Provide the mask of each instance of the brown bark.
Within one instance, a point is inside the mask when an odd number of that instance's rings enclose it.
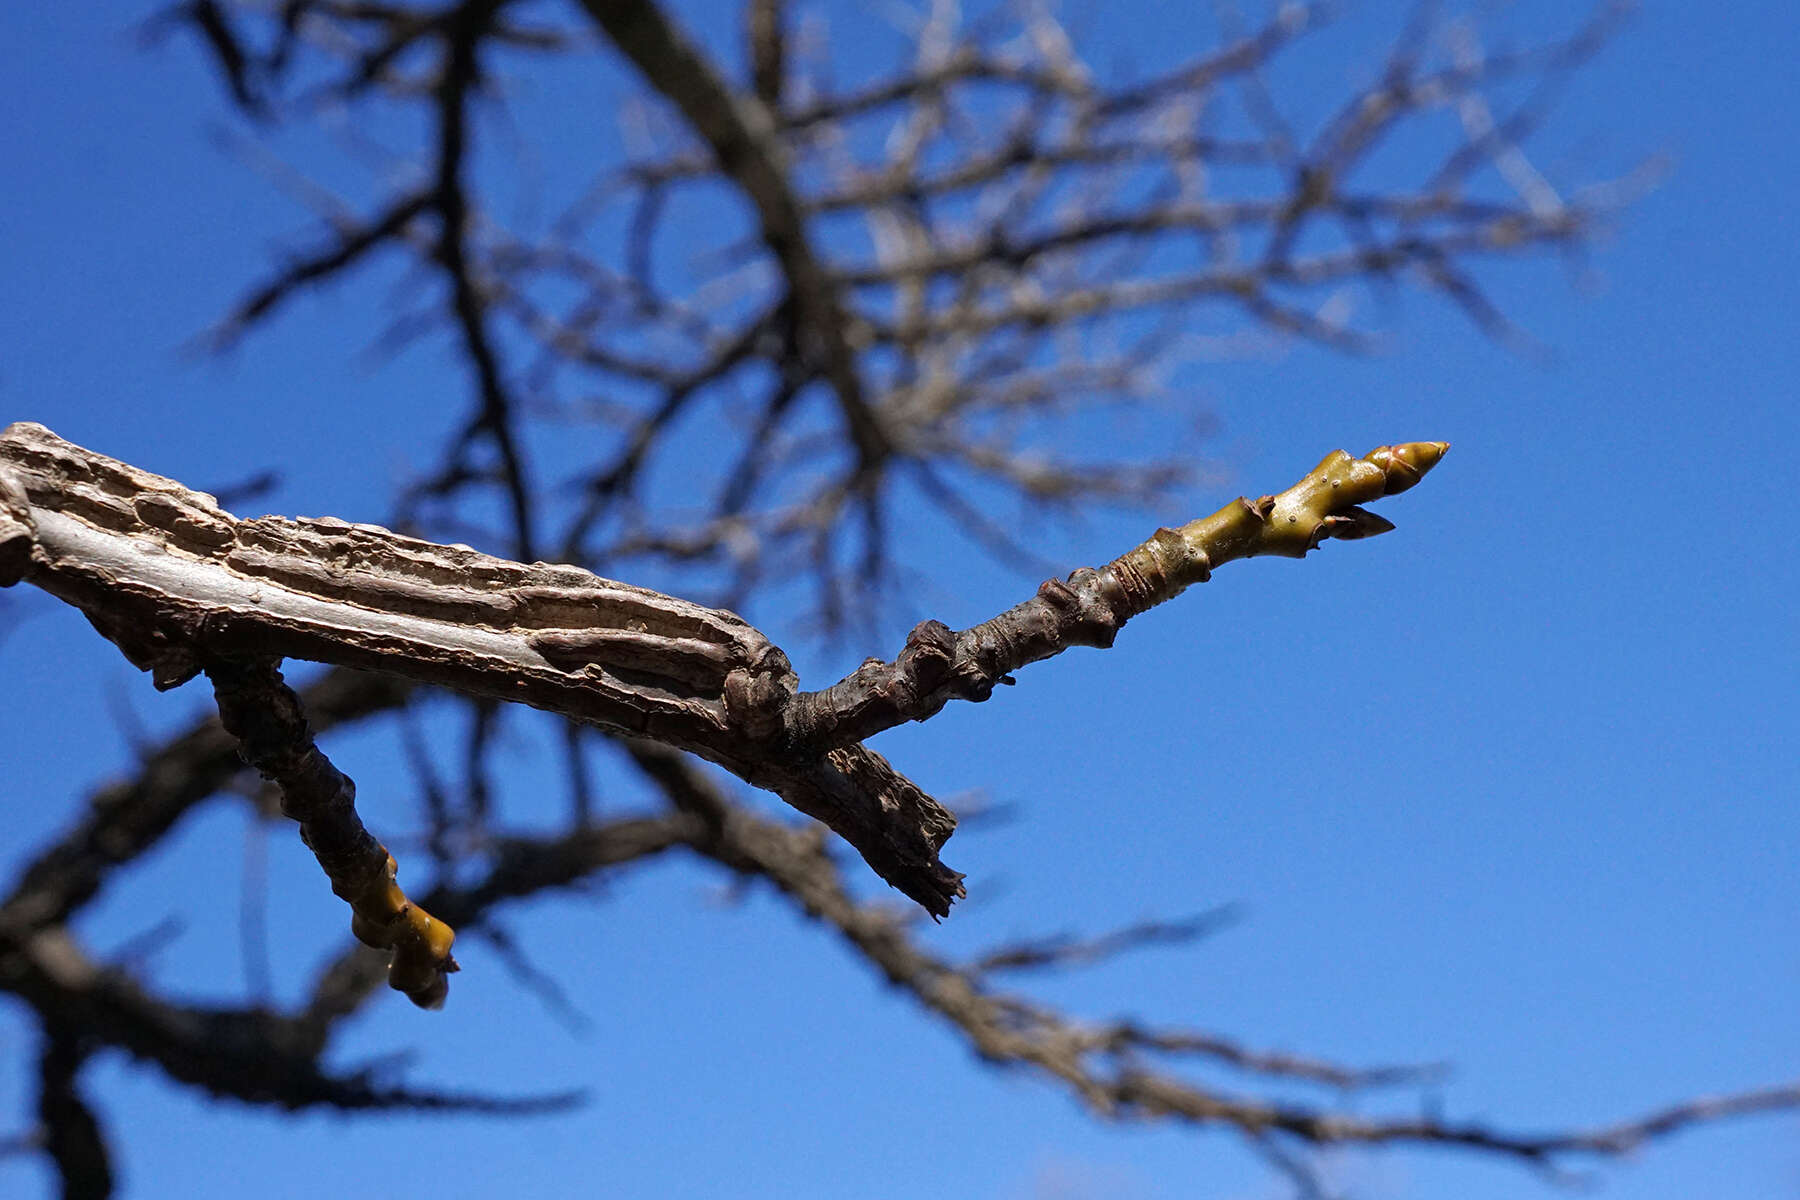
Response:
[[[522,564],[337,520],[237,519],[204,494],[71,444],[38,425],[17,422],[0,434],[0,475],[25,502],[8,546],[32,539],[25,579],[83,610],[95,627],[165,689],[186,681],[214,661],[244,658],[298,658],[393,674],[469,694],[523,703],[615,732],[645,737],[701,755],[825,823],[855,847],[882,878],[940,917],[963,892],[960,875],[941,865],[937,853],[954,828],[955,817],[875,753],[857,745],[801,755],[786,748],[780,714],[796,684],[785,655],[738,616],[554,564]]]

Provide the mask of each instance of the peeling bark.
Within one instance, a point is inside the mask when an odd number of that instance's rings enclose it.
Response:
[[[1179,529],[1166,529],[1106,566],[1044,583],[1033,598],[961,634],[935,621],[918,625],[894,663],[872,661],[832,688],[802,695],[784,652],[739,616],[558,564],[522,564],[336,519],[238,519],[202,493],[70,444],[38,425],[20,422],[0,433],[0,566],[82,609],[96,628],[165,689],[234,661],[298,658],[387,673],[481,697],[520,703],[701,755],[821,821],[853,845],[883,879],[941,918],[964,892],[962,878],[937,858],[956,817],[860,741],[902,721],[927,719],[953,698],[983,700],[1016,669],[1075,645],[1108,646],[1127,619],[1199,582],[1223,561],[1259,555],[1302,556],[1328,538],[1364,538],[1392,527],[1359,505],[1410,488],[1448,449],[1442,442],[1383,447],[1358,460],[1336,450],[1295,486],[1276,496],[1241,500]],[[427,1003],[434,994],[421,966],[405,973]],[[448,962],[448,944],[421,959],[437,971]]]
[[[963,892],[960,875],[941,864],[937,853],[956,825],[953,814],[862,746],[802,754],[787,749],[780,715],[796,685],[786,655],[737,615],[602,578],[574,566],[515,562],[334,519],[236,518],[205,494],[66,442],[41,426],[21,421],[0,432],[0,499],[8,524],[0,527],[1,561],[26,559],[22,578],[73,605],[162,689],[180,685],[215,661],[246,658],[296,658],[387,673],[469,694],[525,704],[624,734],[645,737],[705,757],[822,821],[852,844],[886,881],[940,917]]]

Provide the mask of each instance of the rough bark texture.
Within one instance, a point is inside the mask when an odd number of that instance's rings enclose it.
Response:
[[[1431,1086],[1431,1070],[1363,1069],[1254,1048],[1206,1029],[1079,1015],[997,981],[1203,930],[1207,922],[1143,923],[1109,935],[1040,937],[953,962],[859,881],[824,830],[772,820],[671,744],[692,747],[818,814],[936,913],[961,889],[935,859],[952,819],[856,740],[990,689],[1016,667],[1076,644],[1103,645],[1143,603],[1205,577],[1240,533],[1274,553],[1382,526],[1371,516],[1242,502],[1225,510],[1213,545],[1173,529],[962,634],[926,622],[899,657],[810,695],[736,618],[704,609],[685,627],[675,602],[531,559],[688,579],[739,609],[782,588],[785,625],[856,634],[875,626],[906,563],[891,529],[927,515],[1024,570],[1056,575],[1004,513],[1163,509],[1189,480],[1195,396],[1170,390],[1221,349],[1297,339],[1340,350],[1372,347],[1396,294],[1435,294],[1498,340],[1530,344],[1486,294],[1485,263],[1579,255],[1648,181],[1648,173],[1578,179],[1532,165],[1552,97],[1619,24],[1622,6],[1604,2],[1563,36],[1488,50],[1476,23],[1423,4],[1381,58],[1288,60],[1302,40],[1328,39],[1329,4],[1291,3],[1137,72],[1102,65],[1046,5],[925,4],[900,38],[884,7],[742,0],[739,55],[724,28],[684,31],[684,11],[652,0],[526,6],[499,0],[398,0],[345,4],[200,0],[167,6],[144,32],[187,34],[208,56],[259,155],[314,213],[209,339],[222,349],[270,327],[315,287],[361,288],[399,258],[383,346],[448,330],[465,386],[434,390],[433,416],[450,423],[434,454],[411,426],[389,428],[420,472],[396,480],[382,508],[395,526],[498,548],[512,563],[334,522],[236,522],[204,498],[87,455],[0,458],[0,586],[25,577],[66,589],[165,682],[263,655],[271,639],[399,675],[338,667],[301,693],[307,724],[320,733],[362,721],[402,734],[431,862],[406,865],[422,908],[501,949],[516,911],[557,888],[603,903],[631,864],[685,851],[808,918],[983,1061],[1038,1075],[1096,1115],[1228,1128],[1313,1197],[1336,1192],[1307,1166],[1315,1151],[1349,1143],[1458,1146],[1554,1169],[1731,1114],[1800,1108],[1794,1085],[1678,1105],[1617,1126],[1529,1136],[1453,1120],[1432,1090],[1382,1106],[1369,1089]],[[191,832],[184,814],[238,804],[241,741],[208,718],[141,752],[131,776],[87,793],[59,835],[31,852],[0,907],[0,986],[41,1030],[39,1129],[0,1132],[0,1155],[36,1147],[73,1196],[109,1189],[103,1105],[89,1105],[85,1056],[127,1054],[168,1082],[267,1108],[537,1110],[569,1099],[497,1100],[393,1088],[393,1058],[346,1065],[334,1035],[383,988],[384,956],[355,944],[285,1006],[245,943],[245,996],[196,1002],[146,968],[153,946],[104,957],[83,948],[74,924],[159,849]],[[488,783],[504,711],[496,697],[562,710],[568,806]],[[624,65],[645,83],[577,145],[561,135],[568,109],[513,101],[576,80],[612,81]],[[620,814],[587,759],[602,742],[625,750],[654,807]],[[320,120],[394,132],[386,170],[358,137],[344,161],[311,154]],[[1163,450],[1084,435],[1119,412],[1156,414]],[[559,159],[523,205],[502,162],[548,149]],[[1341,81],[1294,109],[1273,82],[1323,63]],[[558,981],[513,946],[503,958],[523,986],[558,1006]],[[461,756],[445,757],[450,728],[411,738],[424,705],[463,719]],[[308,759],[292,704],[263,701],[250,719],[285,716],[287,754]],[[669,499],[655,481],[698,460],[718,468]],[[444,681],[476,699],[426,701],[414,680]],[[543,436],[572,438],[555,468],[529,453]],[[1209,1079],[1211,1065],[1245,1073],[1257,1096]],[[747,219],[712,220],[724,192],[742,198]],[[600,132],[619,115],[626,149]]]
[[[704,756],[821,821],[853,845],[881,877],[940,918],[963,892],[962,876],[941,864],[937,854],[956,826],[954,815],[859,742],[898,723],[931,717],[953,698],[984,700],[1012,671],[1076,645],[1109,646],[1125,620],[1207,578],[1215,564],[1258,555],[1302,556],[1328,538],[1360,538],[1392,528],[1359,504],[1408,489],[1443,456],[1443,442],[1382,447],[1358,460],[1339,450],[1280,495],[1235,501],[1211,516],[1156,535],[1106,566],[1046,581],[1033,598],[959,635],[934,620],[919,625],[894,663],[872,661],[830,689],[801,695],[786,655],[740,617],[565,566],[517,563],[335,519],[237,519],[204,494],[71,444],[39,425],[17,422],[0,435],[0,565],[25,559],[21,576],[72,604],[164,689],[212,670],[224,713],[242,672],[219,675],[220,664],[291,657],[384,672],[482,697],[524,703],[627,736],[645,738]],[[396,942],[396,985],[422,1003],[435,1003],[449,953],[420,927]],[[293,741],[288,750],[251,759],[266,775],[287,767],[283,795],[323,797],[306,811],[348,809],[349,780],[318,790],[324,772]],[[370,928],[407,920],[404,894],[376,881],[387,854],[370,852],[337,870],[320,855],[341,894],[394,899],[381,913],[358,911]],[[249,729],[257,704],[238,704],[227,727]],[[291,691],[279,705],[305,730]],[[379,847],[358,825],[343,837]]]
[[[518,563],[337,520],[237,519],[202,493],[63,441],[41,425],[20,422],[0,432],[0,474],[23,499],[11,544],[32,539],[25,579],[81,609],[97,629],[164,688],[178,686],[214,661],[241,658],[297,658],[389,673],[475,695],[532,705],[616,732],[649,738],[703,756],[822,821],[856,847],[881,877],[939,917],[962,892],[961,876],[942,865],[937,853],[954,828],[954,816],[874,753],[856,746],[798,755],[785,748],[781,714],[796,684],[785,655],[738,616],[606,579],[572,566]]]

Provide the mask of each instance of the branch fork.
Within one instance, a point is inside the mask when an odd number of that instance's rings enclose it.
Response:
[[[824,823],[856,848],[880,877],[940,918],[965,892],[961,876],[938,859],[956,816],[861,742],[886,728],[935,715],[952,699],[984,700],[1016,670],[1075,645],[1108,647],[1128,619],[1206,579],[1223,562],[1260,555],[1303,556],[1328,538],[1365,538],[1393,527],[1360,505],[1409,489],[1444,455],[1444,442],[1384,446],[1359,459],[1337,450],[1282,494],[1234,501],[1209,517],[1156,534],[1112,563],[1044,582],[1029,600],[964,632],[930,620],[915,627],[894,662],[870,661],[827,690],[802,694],[785,654],[740,617],[559,564],[523,564],[334,519],[235,518],[205,494],[63,441],[42,426],[20,422],[0,431],[0,586],[25,580],[74,605],[163,689],[205,672],[214,685],[222,722],[256,770],[272,781],[339,896],[351,904],[356,937],[393,953],[389,983],[427,1008],[444,1001],[454,931],[411,901],[395,880],[395,861],[355,816],[354,786],[318,749],[277,663],[291,657],[386,673],[491,699],[520,702],[632,738],[646,739],[703,756]]]

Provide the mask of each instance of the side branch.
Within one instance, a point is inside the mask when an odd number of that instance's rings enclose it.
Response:
[[[1329,538],[1357,539],[1392,530],[1392,524],[1359,505],[1410,489],[1444,456],[1448,443],[1424,442],[1380,447],[1359,460],[1337,449],[1289,490],[1253,501],[1240,497],[1210,516],[1175,529],[1161,528],[1148,540],[1101,569],[1079,568],[1065,581],[1047,580],[1032,598],[971,629],[957,632],[934,620],[916,625],[893,663],[869,662],[829,689],[796,695],[783,714],[791,746],[811,750],[854,744],[897,724],[932,717],[952,699],[983,701],[1017,669],[1075,646],[1109,647],[1126,620],[1209,579],[1212,568],[1235,559],[1266,555],[1301,557]]]
[[[821,842],[734,805],[691,764],[656,747],[639,744],[629,748],[638,767],[655,780],[678,810],[701,817],[692,850],[749,877],[760,877],[807,916],[833,929],[872,969],[946,1024],[985,1062],[1029,1071],[1063,1086],[1089,1111],[1100,1117],[1230,1128],[1259,1147],[1285,1153],[1339,1146],[1436,1146],[1505,1158],[1554,1171],[1575,1158],[1623,1155],[1690,1126],[1744,1115],[1784,1112],[1800,1107],[1800,1083],[1689,1101],[1613,1126],[1546,1133],[1523,1133],[1431,1112],[1386,1116],[1345,1105],[1348,1091],[1425,1082],[1436,1073],[1429,1068],[1387,1067],[1359,1069],[1292,1054],[1259,1052],[1200,1031],[1150,1028],[1129,1020],[1083,1021],[1025,995],[996,990],[985,971],[954,965],[918,942],[890,910],[854,899]],[[1213,1088],[1174,1068],[1179,1060],[1221,1063],[1272,1081],[1306,1081],[1338,1089],[1340,1105],[1323,1107],[1293,1099],[1270,1099]]]
[[[387,849],[366,830],[354,809],[355,786],[315,745],[296,694],[286,686],[273,660],[224,660],[207,665],[224,728],[240,741],[243,758],[279,789],[282,813],[300,824],[301,837],[331,881],[333,891],[352,907],[352,935],[368,946],[392,951],[388,984],[424,1008],[441,1008],[448,991],[448,974],[459,969],[450,952],[455,931],[409,899],[396,881],[397,865]]]

